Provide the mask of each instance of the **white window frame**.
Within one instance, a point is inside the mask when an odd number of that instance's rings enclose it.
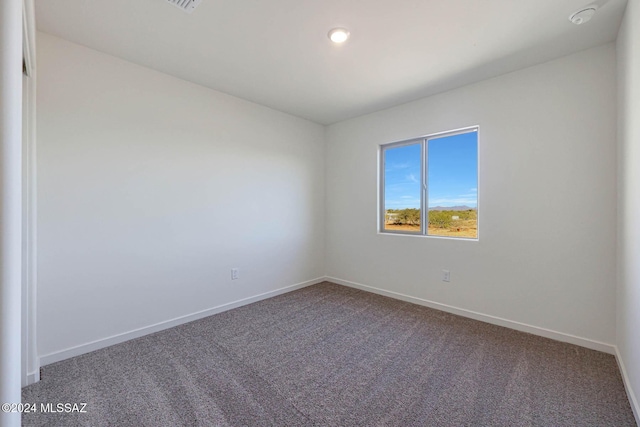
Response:
[[[480,233],[480,132],[478,125],[448,131],[440,132],[405,140],[382,144],[379,147],[379,199],[378,203],[379,209],[378,232],[383,234],[396,235],[405,235],[471,241],[478,241]],[[477,233],[475,238],[465,237],[428,235],[428,186],[427,179],[428,173],[427,169],[428,163],[428,145],[431,140],[446,137],[469,133],[476,132],[477,157],[477,173],[476,180],[478,189],[476,210],[477,216]],[[420,144],[421,150],[421,159],[420,172],[421,178],[420,207],[420,231],[415,232],[398,230],[385,230],[386,211],[385,206],[385,151],[391,148],[396,148],[404,146],[414,145],[415,144]]]

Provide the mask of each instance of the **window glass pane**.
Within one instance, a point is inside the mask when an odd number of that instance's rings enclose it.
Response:
[[[384,231],[420,232],[421,180],[421,143],[414,144],[388,148],[383,151],[384,155],[384,208],[385,212]]]
[[[431,139],[427,141],[428,159],[427,171],[428,209],[428,234],[438,236],[477,238],[478,165],[477,132],[472,132]]]

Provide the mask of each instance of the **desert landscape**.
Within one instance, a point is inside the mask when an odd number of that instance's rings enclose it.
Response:
[[[467,238],[477,238],[477,210],[465,207],[455,207],[447,210],[442,210],[441,208],[431,209],[429,215],[428,235],[435,236]],[[384,231],[395,231],[416,232],[420,232],[420,213],[419,209],[404,209],[400,210],[386,210]]]

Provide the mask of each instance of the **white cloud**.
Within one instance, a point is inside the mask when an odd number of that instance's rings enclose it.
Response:
[[[474,197],[463,197],[457,196],[459,197],[445,198],[437,198],[429,200],[429,206],[433,207],[438,206],[445,206],[443,207],[452,206],[464,206],[475,207],[477,204],[477,199]]]
[[[390,209],[418,208],[420,204],[420,198],[412,198],[407,196],[403,196],[399,199],[385,199],[385,208]]]
[[[385,168],[385,172],[388,172],[396,170],[406,169],[410,167],[411,167],[411,165],[408,161],[404,163],[395,163],[387,164]]]
[[[414,174],[408,174],[410,175],[406,175],[405,178],[410,181],[415,183],[419,183],[419,181],[415,176]]]

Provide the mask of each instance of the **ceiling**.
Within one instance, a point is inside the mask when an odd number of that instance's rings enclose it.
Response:
[[[162,0],[37,0],[36,5],[37,26],[39,30],[177,77],[322,124],[329,124],[407,102],[615,40],[627,0],[599,0],[603,5],[590,22],[577,26],[568,22],[569,15],[590,2],[586,0],[204,0],[191,15]],[[337,25],[349,29],[352,37],[343,45],[333,45],[326,36],[329,30]]]

